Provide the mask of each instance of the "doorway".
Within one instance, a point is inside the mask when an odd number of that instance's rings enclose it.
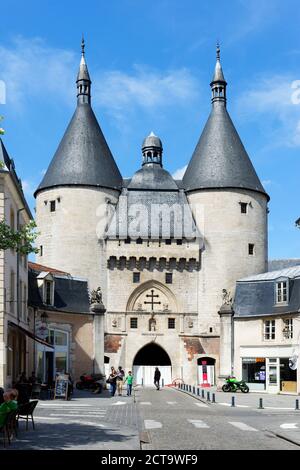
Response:
[[[210,357],[201,357],[203,358],[198,358],[197,362],[198,370],[198,384],[202,386],[213,386],[215,383],[215,359],[214,359]]]
[[[171,361],[169,356],[164,349],[155,343],[150,343],[145,346],[137,353],[133,362],[133,372],[135,379],[136,384],[147,386],[154,385],[154,376],[155,368],[158,367],[161,373],[161,384],[163,380],[164,385],[168,385],[172,383],[172,366]]]

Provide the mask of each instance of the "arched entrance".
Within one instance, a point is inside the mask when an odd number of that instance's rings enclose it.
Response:
[[[215,384],[215,359],[210,357],[200,357],[202,358],[198,358],[197,362],[198,372],[198,384],[202,386],[211,386]]]
[[[146,345],[138,351],[134,359],[133,364],[133,371],[135,379],[137,384],[141,384],[145,386],[153,385],[154,381],[154,375],[155,367],[158,367],[161,373],[161,380],[163,380],[165,385],[172,384],[172,366],[171,361],[169,356],[163,348],[155,343],[152,342]]]

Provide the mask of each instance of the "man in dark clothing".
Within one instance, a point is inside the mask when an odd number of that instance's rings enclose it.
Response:
[[[160,383],[161,373],[158,368],[157,366],[155,369],[154,379],[154,383],[156,387],[157,390],[161,389],[160,388]]]

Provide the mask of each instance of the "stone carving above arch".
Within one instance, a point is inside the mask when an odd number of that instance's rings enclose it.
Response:
[[[144,283],[136,288],[130,296],[127,304],[126,311],[149,312],[163,312],[165,313],[170,312],[176,313],[181,310],[176,298],[171,290],[160,282],[151,280]]]

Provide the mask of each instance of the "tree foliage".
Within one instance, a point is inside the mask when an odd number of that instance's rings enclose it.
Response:
[[[34,243],[38,234],[36,230],[36,223],[33,221],[31,221],[27,224],[23,226],[17,231],[14,230],[2,220],[0,223],[0,249],[5,250],[10,249],[14,250],[22,255],[27,255],[31,253],[37,253],[38,249],[34,245]]]

